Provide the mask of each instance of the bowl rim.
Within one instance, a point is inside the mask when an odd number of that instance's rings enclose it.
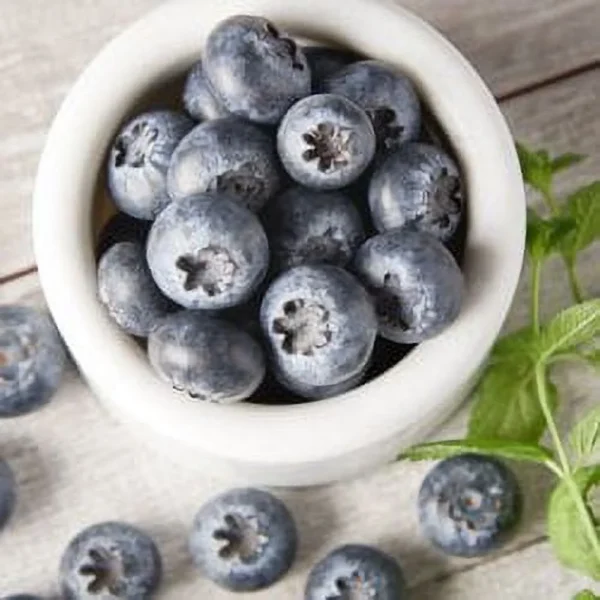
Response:
[[[106,46],[81,75],[61,107],[50,130],[39,166],[34,193],[33,222],[35,251],[41,283],[52,315],[81,371],[101,399],[126,419],[145,425],[196,450],[228,460],[275,466],[309,464],[350,454],[416,430],[424,434],[458,405],[461,393],[479,369],[500,330],[512,301],[521,270],[525,233],[525,196],[513,140],[496,102],[475,70],[441,34],[406,9],[368,0],[347,0],[342,15],[337,0],[306,0],[302,3],[282,3],[277,0],[222,0],[211,3],[176,0],[154,9]],[[369,383],[336,398],[290,406],[242,404],[231,406],[198,405],[178,400],[170,388],[153,374],[142,350],[110,321],[97,299],[91,228],[91,198],[107,147],[121,119],[143,91],[190,65],[200,53],[203,39],[216,21],[235,13],[262,14],[302,37],[331,41],[401,66],[414,80],[454,146],[468,183],[469,225],[464,265],[467,288],[465,305],[457,321],[441,335],[420,345],[396,366]]]

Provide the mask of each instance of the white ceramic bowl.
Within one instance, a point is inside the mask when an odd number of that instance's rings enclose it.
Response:
[[[55,119],[40,163],[34,201],[34,240],[41,281],[50,309],[78,365],[99,399],[131,422],[156,432],[155,443],[172,446],[209,472],[270,485],[313,485],[356,475],[392,459],[402,447],[420,440],[455,409],[465,394],[499,332],[513,296],[521,268],[525,226],[525,201],[520,173],[510,133],[493,98],[478,75],[453,46],[431,27],[399,7],[367,0],[308,0],[296,3],[278,0],[177,0],[160,6],[107,46],[80,77]],[[415,80],[421,93],[447,132],[465,173],[469,203],[469,223],[465,262],[467,294],[461,317],[441,336],[422,344],[396,366],[368,384],[336,398],[294,406],[239,405],[227,407],[183,402],[154,375],[142,350],[112,323],[97,298],[92,232],[94,193],[106,150],[121,120],[150,89],[184,71],[199,56],[208,32],[219,20],[236,13],[262,14],[301,37],[345,45],[368,55],[397,64]]]

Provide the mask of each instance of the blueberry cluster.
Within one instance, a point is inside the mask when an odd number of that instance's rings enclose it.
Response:
[[[456,258],[465,226],[464,188],[457,163],[441,144],[434,144],[413,82],[396,68],[378,60],[366,60],[348,51],[322,47],[303,47],[265,18],[238,15],[219,23],[209,36],[201,60],[190,70],[183,94],[184,112],[161,110],[138,115],[119,131],[108,157],[108,188],[120,212],[101,235],[98,274],[99,297],[124,332],[148,340],[149,360],[161,378],[188,398],[221,403],[260,401],[275,390],[288,401],[326,398],[352,389],[377,372],[378,355],[403,356],[407,347],[438,335],[459,316],[463,293],[463,279]]]

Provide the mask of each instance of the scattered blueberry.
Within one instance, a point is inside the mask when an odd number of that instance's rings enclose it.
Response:
[[[199,121],[210,120],[228,116],[230,113],[216,96],[209,83],[204,72],[202,61],[198,61],[190,71],[185,83],[183,99],[187,112],[194,118]]]
[[[100,300],[106,307],[111,317],[125,332],[138,337],[147,337],[159,321],[173,310],[173,305],[161,292],[154,282],[146,261],[144,245],[133,242],[122,242],[112,246],[101,259],[98,266],[98,284]]]
[[[16,503],[16,482],[12,471],[8,465],[4,460],[0,459],[0,530],[5,526],[12,514]]]
[[[309,576],[305,591],[305,600],[407,600],[408,594],[404,578],[401,568],[393,558],[373,547],[362,545],[345,545],[333,551],[314,567]]]
[[[371,298],[354,277],[340,268],[330,265],[304,265],[287,270],[270,286],[263,299],[261,310],[261,326],[270,346],[275,375],[293,392],[310,397],[316,397],[315,388],[323,389],[359,377],[368,363],[377,333],[377,322]],[[313,392],[307,395],[307,388]]]
[[[225,404],[234,403],[249,398],[259,386],[265,374],[265,361],[261,347],[244,331],[225,321],[203,311],[182,311],[164,319],[149,337],[148,350],[150,362],[160,376],[178,391],[187,393],[191,399]]]
[[[354,102],[367,112],[373,124],[377,139],[378,146],[384,153],[394,150],[406,141],[415,140],[419,137],[421,126],[421,112],[419,99],[410,79],[385,63],[374,60],[366,60],[351,64],[331,76],[324,84],[324,91],[346,97]]]
[[[61,587],[66,600],[123,600],[146,600],[151,597],[159,585],[162,573],[161,558],[157,547],[150,537],[136,528],[127,524],[115,522],[108,522],[90,526],[77,535],[70,543],[62,557],[60,568]]]
[[[153,220],[169,202],[166,186],[167,170],[174,150],[187,133],[193,128],[194,122],[186,116],[172,111],[157,111],[140,115],[130,122],[121,130],[112,147],[108,164],[108,184],[114,202],[122,211],[140,219]]]
[[[283,502],[267,492],[255,489],[236,489],[218,496],[204,505],[195,517],[189,547],[195,564],[207,578],[232,591],[253,591],[266,588],[278,581],[290,568],[295,558],[297,547],[297,532],[293,518]]]
[[[0,417],[14,417],[35,411],[48,403],[60,384],[66,361],[66,353],[58,332],[49,316],[30,307],[6,305],[0,307]]]
[[[495,459],[473,454],[466,454],[442,461],[427,475],[420,490],[418,502],[420,521],[424,533],[437,547],[449,554],[466,557],[479,556],[499,547],[519,519],[521,506],[521,495],[517,480],[506,466]]]
[[[403,344],[419,343],[440,333],[454,321],[460,312],[463,294],[463,276],[454,258],[439,240],[428,234],[408,229],[395,229],[368,239],[356,253],[355,268],[359,277],[376,298],[376,303],[380,334],[387,339]]]
[[[99,260],[112,246],[120,242],[136,242],[145,245],[150,230],[151,222],[147,220],[137,219],[125,213],[119,212],[111,217],[100,231],[96,245],[96,256]]]
[[[226,192],[239,199],[252,211],[259,211],[271,196],[277,192],[280,184],[279,170],[273,140],[257,126],[232,117],[206,122],[196,127],[182,142],[174,153],[168,175],[168,189],[172,198],[179,199],[192,195],[209,191]]]
[[[285,33],[280,31],[268,20],[258,17],[241,15],[229,18],[220,23],[210,34],[205,48],[204,67],[207,78],[228,110],[249,120],[267,124],[276,124],[295,101],[311,93],[311,73],[302,49]]]
[[[376,170],[370,184],[369,193],[369,203],[374,224],[379,231],[383,231],[408,225],[431,234],[444,242],[449,241],[455,233],[460,223],[463,209],[463,195],[459,170],[452,158],[442,150],[431,145],[419,143],[410,143],[405,145],[389,156]]]
[[[296,187],[287,190],[271,202],[267,208],[263,220],[269,241],[273,260],[277,268],[283,269],[308,263],[324,262],[344,267],[352,260],[356,251],[365,239],[365,234],[359,213],[349,198],[339,192],[322,192],[300,187]]]
[[[318,94],[305,98],[297,103],[287,112],[280,125],[278,133],[278,148],[280,157],[288,173],[297,181],[305,186],[317,189],[334,189],[343,187],[355,181],[367,167],[372,159],[375,151],[375,134],[369,118],[361,108],[346,98],[331,94]]]
[[[268,241],[260,222],[252,213],[225,193],[205,193],[174,202],[165,209],[154,222],[147,244],[147,255],[149,267],[156,282],[165,295],[186,308],[203,309],[219,309],[241,304],[249,298],[265,276],[269,261]]]
[[[325,80],[333,75],[347,65],[360,59],[356,54],[350,51],[322,46],[310,46],[303,48],[312,76],[312,89],[314,93],[320,93],[324,91],[323,86]]]

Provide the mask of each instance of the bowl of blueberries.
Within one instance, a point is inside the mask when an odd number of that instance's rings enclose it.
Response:
[[[34,202],[34,240],[41,281],[50,310],[77,365],[99,399],[134,429],[214,474],[271,485],[313,485],[357,475],[391,460],[403,447],[423,439],[463,401],[501,327],[513,297],[521,267],[525,233],[525,199],[511,135],[489,90],[459,52],[434,29],[400,7],[360,0],[284,3],[273,0],[173,1],[160,6],[104,48],[75,84],[54,121],[39,167]]]

